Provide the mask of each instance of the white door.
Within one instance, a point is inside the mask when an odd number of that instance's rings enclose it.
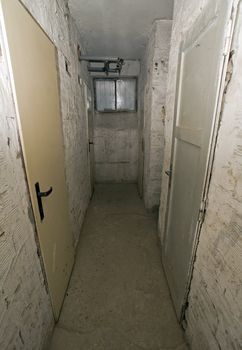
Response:
[[[87,124],[87,133],[88,153],[89,173],[91,192],[91,196],[95,188],[94,187],[95,178],[94,173],[94,148],[93,135],[94,131],[93,118],[92,97],[90,89],[88,87],[84,81],[85,97],[86,118]]]
[[[60,109],[59,88],[57,71],[56,48],[39,26],[18,0],[2,0],[1,5],[6,33],[6,44],[10,58],[9,63],[15,95],[15,101],[18,108],[18,117],[21,140],[23,150],[28,182],[42,255],[55,318],[58,318],[72,269],[74,259],[73,238],[70,228],[64,165],[64,152]]]
[[[225,53],[228,40],[228,31],[231,26],[230,20],[232,4],[231,0],[213,0],[187,34],[181,48],[180,56],[179,79],[177,93],[176,117],[173,136],[172,172],[165,240],[163,250],[163,260],[168,282],[178,318],[180,318],[186,299],[188,286],[190,279],[190,270],[196,242],[196,230],[204,212],[202,200],[210,147],[218,108],[221,85],[226,59]]]

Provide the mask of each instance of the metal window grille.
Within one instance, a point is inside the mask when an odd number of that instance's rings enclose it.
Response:
[[[112,78],[101,79],[99,78],[94,80],[95,90],[95,106],[97,111],[102,112],[118,112],[125,111],[127,112],[136,111],[137,99],[137,83],[135,78],[126,78],[118,79]]]

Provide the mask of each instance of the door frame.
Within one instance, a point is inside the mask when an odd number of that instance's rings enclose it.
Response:
[[[16,130],[18,134],[19,146],[21,153],[22,166],[27,190],[27,196],[29,205],[32,214],[31,223],[33,225],[34,235],[35,240],[36,244],[37,254],[39,259],[41,271],[43,275],[44,286],[50,298],[53,317],[56,322],[58,321],[58,317],[55,314],[50,291],[44,260],[41,248],[37,225],[36,219],[34,213],[34,205],[32,200],[31,195],[28,172],[27,171],[27,164],[23,136],[21,120],[17,98],[17,95],[11,58],[9,45],[7,35],[7,31],[5,23],[1,0],[0,1],[0,23],[2,30],[3,39],[3,43],[2,47],[3,51],[6,56],[6,60],[7,64],[13,103],[14,110],[16,114]],[[36,24],[53,45],[55,50],[56,70],[59,94],[59,107],[61,126],[61,134],[64,142],[63,119],[63,112],[61,106],[60,83],[60,63],[57,46],[37,20],[23,2],[22,0],[18,0],[21,5]],[[64,169],[64,176],[67,196],[68,212],[68,216],[70,220],[69,209],[69,195],[67,186],[66,169]],[[65,165],[66,155],[63,148],[64,156],[64,167]],[[73,236],[72,230],[71,232],[72,236]],[[61,308],[59,314],[60,316]]]
[[[197,250],[202,227],[205,217],[211,178],[213,167],[219,129],[223,106],[223,99],[226,87],[226,77],[229,61],[231,57],[231,48],[236,20],[238,12],[238,8],[239,0],[233,0],[231,7],[231,13],[230,20],[227,26],[227,38],[224,50],[224,57],[221,66],[219,88],[217,96],[215,111],[213,118],[210,142],[208,151],[206,167],[200,205],[200,211],[202,215],[199,215],[194,233],[194,239],[187,280],[183,304],[179,321],[181,324],[185,319],[185,312],[187,308],[187,304],[192,280]],[[178,68],[176,76],[175,101],[173,125],[172,126],[172,139],[170,165],[168,171],[172,171],[174,154],[176,121],[178,116],[179,104],[179,94],[181,82],[182,52],[185,45],[190,41],[192,36],[188,34],[188,39],[184,39],[180,43],[178,58]],[[163,248],[168,234],[168,224],[170,204],[172,175],[169,176],[167,197],[166,206],[164,231]],[[200,22],[203,18],[203,12],[192,25],[188,28],[183,37],[186,38],[187,33],[191,31],[192,26],[196,23]]]
[[[91,112],[93,117],[93,110],[92,106],[93,106],[92,98],[90,102],[88,98],[88,91],[90,92],[90,96],[92,96],[91,94],[91,90],[88,86],[86,82],[83,80],[81,80],[81,87],[83,87],[84,97],[85,110],[86,124],[86,130],[87,148],[88,166],[90,185],[90,197],[91,199],[94,191],[94,178],[92,178],[94,170],[94,168],[92,168],[94,165],[91,160],[90,143],[89,132],[90,128],[89,127],[88,103],[90,103],[89,110],[90,108],[90,114]]]

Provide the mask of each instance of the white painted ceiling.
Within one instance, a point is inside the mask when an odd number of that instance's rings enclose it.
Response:
[[[143,54],[149,32],[152,24],[155,19],[172,19],[173,5],[173,0],[69,0],[69,5],[71,13],[75,20],[80,30],[82,39],[89,55],[102,56],[116,56],[124,58],[140,59]]]

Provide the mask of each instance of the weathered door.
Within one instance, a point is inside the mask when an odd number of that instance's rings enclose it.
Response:
[[[144,134],[143,123],[143,114],[144,113],[140,112],[140,116],[141,116],[139,123],[139,130],[138,128],[139,134],[139,147],[138,170],[138,191],[141,198],[143,197],[144,175],[144,137],[143,132]]]
[[[88,131],[87,129],[88,149],[88,153],[89,169],[90,181],[91,191],[91,195],[92,195],[94,188],[94,180],[95,182],[94,175],[94,150],[93,133],[93,129],[94,127],[93,122],[93,118],[92,99],[91,92],[87,85],[84,82],[85,89],[85,93],[86,113],[87,123]]]
[[[74,260],[73,241],[69,222],[66,185],[65,181],[64,160],[63,139],[60,114],[59,88],[57,74],[56,48],[35,21],[18,0],[2,0],[1,3],[6,33],[6,43],[9,55],[9,63],[15,94],[15,101],[17,106],[20,131],[28,181],[40,245],[44,263],[55,319],[58,317],[68,283]],[[52,191],[48,191],[52,186]],[[37,193],[39,184],[39,193]]]
[[[230,20],[232,1],[228,0],[213,0],[187,34],[181,47],[179,74],[177,93],[176,117],[173,138],[172,173],[165,241],[164,245],[163,258],[166,274],[177,314],[180,318],[185,300],[189,281],[191,264],[194,252],[196,240],[196,229],[204,213],[203,192],[209,153],[216,116],[219,105],[219,98],[223,73],[226,60],[228,36],[230,25]]]

